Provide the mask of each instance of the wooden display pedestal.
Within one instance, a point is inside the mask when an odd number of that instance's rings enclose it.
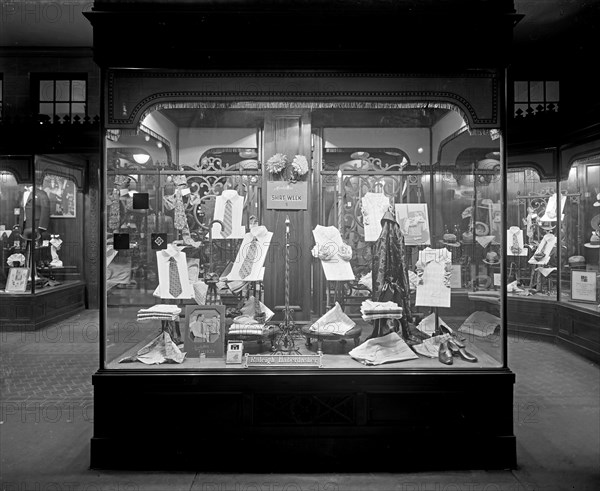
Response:
[[[35,294],[27,293],[0,293],[0,330],[5,331],[32,331],[64,319],[80,311],[85,309],[85,283],[78,281],[71,281],[52,287],[39,288]]]
[[[439,370],[424,372],[361,369],[354,372],[318,369],[303,369],[293,372],[271,369],[244,371],[227,370],[221,373],[179,372],[141,369],[117,371],[100,371],[93,376],[94,394],[94,436],[91,442],[91,467],[97,469],[200,470],[204,472],[398,472],[410,470],[503,469],[516,467],[516,441],[513,432],[513,397],[514,375],[509,369],[454,371]],[[174,416],[180,424],[165,428],[159,423]],[[248,453],[259,458],[239,458]],[[132,441],[136,450],[131,452]]]

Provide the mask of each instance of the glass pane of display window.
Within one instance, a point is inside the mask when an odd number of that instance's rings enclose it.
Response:
[[[498,368],[502,366],[501,273],[503,262],[501,197],[503,166],[499,140],[486,132],[471,134],[460,112],[446,108],[403,107],[378,109],[317,108],[299,103],[291,109],[265,109],[248,102],[243,109],[171,107],[148,113],[140,128],[154,128],[149,134],[108,131],[105,143],[106,333],[106,367],[111,369],[268,370],[274,367],[362,370]]]
[[[509,297],[520,297],[538,300],[556,300],[558,289],[558,228],[557,205],[558,199],[556,181],[543,181],[537,171],[532,168],[509,170],[507,178],[507,234],[506,251],[507,285]],[[560,200],[564,214],[566,199],[563,195]]]
[[[71,101],[86,101],[86,81],[82,80],[71,80]]]
[[[578,306],[587,310],[598,311],[600,302],[600,270],[599,266],[600,258],[600,156],[593,156],[588,158],[578,160],[573,163],[567,179],[560,184],[562,194],[567,200],[561,232],[564,236],[562,241],[563,251],[561,266],[561,300]]]
[[[70,97],[70,80],[55,80],[55,101],[69,101]]]
[[[39,97],[39,101],[55,101],[54,90],[54,80],[40,80],[39,85],[40,90]]]

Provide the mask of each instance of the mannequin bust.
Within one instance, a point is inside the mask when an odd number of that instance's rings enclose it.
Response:
[[[24,186],[23,194],[21,195],[20,202],[21,211],[19,225],[20,232],[25,233],[29,228],[29,231],[35,230],[46,231],[49,225],[50,209],[50,202],[47,193],[39,187],[35,187],[35,211],[34,208],[34,186]]]

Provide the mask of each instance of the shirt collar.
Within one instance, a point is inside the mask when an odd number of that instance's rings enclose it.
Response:
[[[163,256],[168,257],[173,257],[177,258],[181,252],[181,249],[180,249],[176,246],[172,244],[167,245],[167,249],[163,249],[161,252]]]
[[[337,242],[341,241],[341,236],[339,230],[334,226],[330,226],[324,227],[326,226],[317,225],[314,231],[316,235],[320,242],[325,242],[330,241]]]
[[[264,237],[266,237],[269,232],[266,227],[267,226],[258,226],[251,228],[249,234],[258,239],[260,239]]]
[[[238,199],[236,198],[241,197],[236,190],[230,189],[231,190],[226,190],[221,193],[221,197],[222,196],[227,199],[233,200],[234,199]]]

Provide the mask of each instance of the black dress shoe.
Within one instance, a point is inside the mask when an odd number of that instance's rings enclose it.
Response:
[[[457,337],[453,337],[448,340],[450,341],[460,348],[465,348],[465,344],[460,341]],[[451,349],[453,348],[451,347],[450,347]]]
[[[442,342],[440,345],[438,358],[441,363],[448,365],[452,365],[453,363],[453,357],[452,353],[449,348],[447,342]]]

